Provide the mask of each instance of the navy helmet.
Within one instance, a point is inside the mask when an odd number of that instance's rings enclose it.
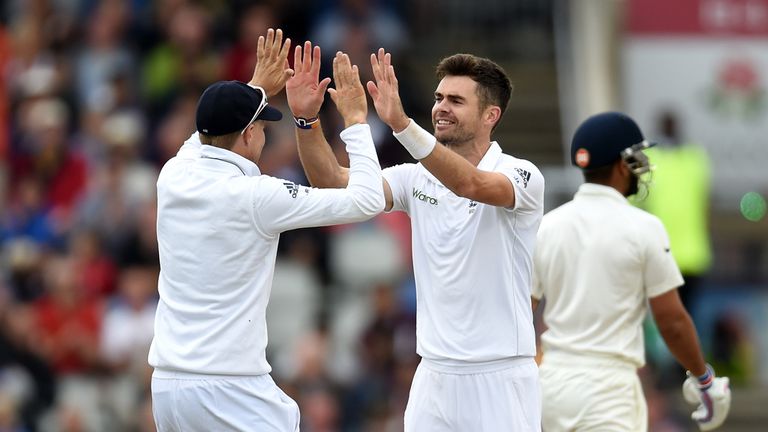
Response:
[[[651,170],[651,166],[646,155],[641,151],[655,145],[645,139],[638,125],[628,115],[618,112],[605,112],[588,117],[577,129],[573,137],[571,145],[571,160],[573,164],[584,170],[589,170],[609,165],[621,158],[625,161],[634,174],[639,175]]]

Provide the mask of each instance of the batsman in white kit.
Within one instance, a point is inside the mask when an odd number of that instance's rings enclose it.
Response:
[[[267,104],[267,96],[280,92],[293,71],[285,67],[291,39],[282,42],[282,32],[269,30],[266,39],[260,37],[255,72],[250,84],[233,81],[217,82],[208,87],[199,99],[196,116],[197,132],[163,168],[157,182],[158,202],[157,232],[161,269],[155,331],[148,362],[155,368],[152,379],[153,414],[158,431],[235,431],[290,432],[299,430],[300,418],[298,406],[273,382],[265,353],[267,342],[266,309],[270,294],[280,233],[289,229],[362,221],[380,213],[384,205],[381,171],[368,124],[365,93],[356,70],[347,62],[335,62],[336,88],[331,95],[346,125],[341,135],[350,157],[350,177],[344,189],[313,189],[262,174],[257,164],[265,142],[264,122],[280,120],[281,113]]]
[[[678,295],[683,279],[671,253],[667,234],[659,218],[631,205],[626,198],[637,193],[640,177],[651,170],[651,162],[642,151],[651,146],[634,121],[623,113],[609,112],[595,115],[584,121],[574,134],[571,147],[572,162],[583,171],[585,180],[571,201],[547,213],[540,227],[534,263],[533,309],[543,300],[545,330],[542,336],[543,359],[540,370],[543,393],[543,427],[547,432],[584,431],[644,431],[648,429],[648,412],[637,370],[645,364],[642,323],[649,306],[661,334],[674,357],[689,371],[683,387],[685,400],[697,406],[691,417],[704,432],[719,427],[728,415],[731,399],[728,378],[715,376],[713,369],[705,363],[694,326]]]
[[[397,139],[419,163],[406,163],[383,170],[386,211],[404,211],[411,217],[414,273],[417,293],[417,350],[422,359],[414,377],[404,418],[405,432],[458,431],[462,432],[540,431],[540,393],[530,297],[532,265],[536,233],[543,213],[544,178],[532,163],[503,153],[499,144],[489,139],[508,104],[512,88],[504,71],[490,60],[462,53],[443,59],[437,68],[439,80],[432,112],[434,136],[420,127],[404,113],[390,55],[381,49],[370,57],[376,82],[366,83],[379,117],[392,128]],[[299,152],[308,178],[314,186],[337,187],[347,183],[348,171],[338,165],[319,128],[299,133]],[[316,86],[317,77],[307,77],[307,90]],[[308,107],[304,116],[315,117],[317,107]]]

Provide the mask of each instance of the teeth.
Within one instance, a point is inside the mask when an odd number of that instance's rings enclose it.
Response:
[[[445,120],[437,120],[437,124],[442,125],[448,125],[452,124],[452,122]]]

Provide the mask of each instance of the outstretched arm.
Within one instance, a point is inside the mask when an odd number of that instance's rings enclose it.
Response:
[[[303,47],[297,46],[294,52],[294,67],[296,72],[286,85],[286,91],[288,102],[294,117],[311,123],[311,127],[302,128],[297,125],[296,134],[300,159],[310,184],[316,187],[330,187],[334,188],[345,187],[349,180],[349,169],[340,166],[325,137],[318,117],[324,94],[327,88],[344,119],[345,128],[356,122],[365,123],[367,112],[367,103],[356,66],[352,66],[347,55],[338,53],[334,61],[334,77],[337,89],[328,89],[330,78],[319,80],[321,49],[317,45],[313,48],[311,42],[307,40]],[[393,205],[392,192],[387,182],[383,179],[383,186],[386,202],[386,210],[390,210]],[[354,100],[351,105],[347,98]]]
[[[371,63],[375,82],[369,81],[366,86],[372,98],[378,115],[393,131],[397,139],[411,154],[416,159],[448,188],[457,195],[495,206],[513,207],[515,203],[515,191],[510,179],[500,173],[480,170],[466,159],[437,142],[434,136],[417,125],[405,114],[399,93],[398,82],[391,61],[391,55],[380,48],[377,53],[371,55]]]
[[[311,41],[306,41],[303,46],[297,45],[294,50],[294,76],[287,81],[286,88],[286,94],[289,106],[297,122],[296,135],[300,160],[311,185],[317,187],[332,187],[336,188],[346,186],[348,181],[348,169],[340,166],[325,137],[318,117],[325,93],[332,79],[327,77],[319,81],[321,50],[319,46],[312,47]]]
[[[261,86],[269,97],[273,96],[280,92],[286,84],[287,79],[292,76],[294,72],[288,65],[287,56],[289,52],[291,42],[290,38],[286,38],[283,43],[283,33],[281,29],[274,30],[270,28],[267,32],[266,39],[263,35],[259,37],[257,47],[257,62],[251,79],[248,84],[252,86]]]

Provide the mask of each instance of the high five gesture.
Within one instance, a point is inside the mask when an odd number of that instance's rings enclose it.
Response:
[[[281,29],[274,30],[270,28],[267,32],[266,39],[263,35],[259,37],[257,45],[257,63],[252,77],[248,84],[252,86],[259,86],[264,89],[268,96],[273,96],[281,91],[285,85],[287,80],[295,73],[289,66],[287,59],[291,42],[290,38],[286,38],[283,43],[283,33]]]
[[[377,53],[371,54],[370,59],[375,82],[367,81],[367,89],[373,101],[376,110],[381,120],[389,126],[394,132],[400,132],[408,126],[409,119],[404,111],[399,93],[398,81],[393,67],[391,63],[391,54],[380,48]]]

